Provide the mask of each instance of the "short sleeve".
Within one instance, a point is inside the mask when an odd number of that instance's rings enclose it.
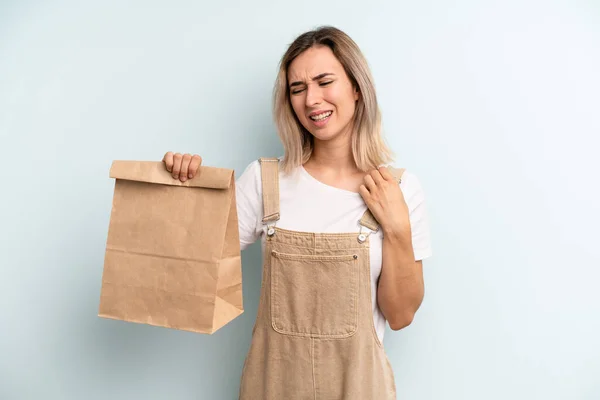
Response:
[[[250,164],[236,181],[236,201],[238,218],[240,242],[240,247],[243,250],[260,238],[262,231],[262,225],[258,223],[262,218],[262,188],[260,174],[260,165],[258,160]]]
[[[426,259],[432,255],[429,219],[425,202],[425,196],[420,182],[415,175],[407,171],[403,173],[402,181],[400,185],[409,211],[409,216],[411,227],[413,248],[416,261]]]

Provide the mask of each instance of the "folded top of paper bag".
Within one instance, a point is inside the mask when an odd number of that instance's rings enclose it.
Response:
[[[174,179],[171,174],[166,169],[164,163],[151,161],[128,161],[118,160],[113,162],[110,171],[110,178],[152,183],[175,186],[208,188],[215,189],[229,189],[234,171],[229,169],[204,166],[200,166],[198,172],[194,178],[182,182],[178,179]]]

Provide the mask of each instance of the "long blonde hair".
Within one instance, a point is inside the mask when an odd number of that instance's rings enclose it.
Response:
[[[305,163],[312,154],[314,142],[313,137],[301,124],[292,108],[287,77],[287,71],[293,60],[305,51],[315,46],[328,46],[340,62],[354,87],[358,90],[359,95],[353,119],[352,150],[355,163],[360,170],[367,171],[392,160],[392,153],[384,141],[381,132],[381,117],[372,76],[366,60],[356,43],[345,33],[335,27],[325,26],[304,33],[295,39],[281,59],[273,95],[273,112],[277,131],[284,148],[284,155],[281,168],[287,172]]]

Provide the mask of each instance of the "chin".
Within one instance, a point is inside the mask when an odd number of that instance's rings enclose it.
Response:
[[[340,132],[336,130],[333,130],[327,129],[325,130],[309,131],[313,136],[315,138],[321,141],[327,141],[335,138],[339,136]]]

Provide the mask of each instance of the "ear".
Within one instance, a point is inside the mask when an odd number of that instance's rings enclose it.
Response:
[[[360,93],[357,87],[354,87],[354,97],[355,101],[358,101],[360,97]]]

